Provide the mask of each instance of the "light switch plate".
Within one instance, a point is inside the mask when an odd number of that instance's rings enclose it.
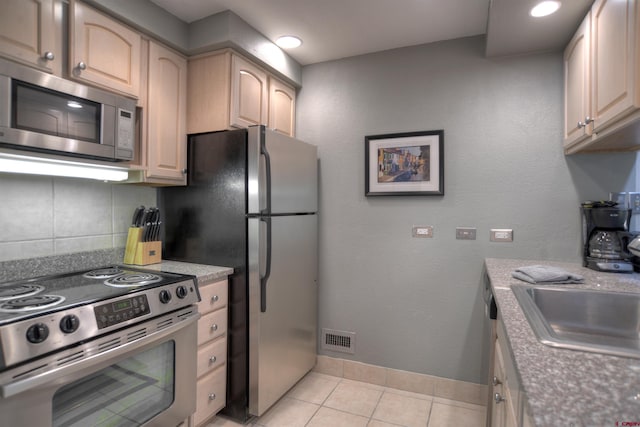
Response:
[[[432,238],[433,236],[433,226],[413,226],[412,233],[412,237],[425,238]]]
[[[490,240],[493,242],[513,242],[513,229],[490,229]]]
[[[457,227],[456,230],[456,239],[461,240],[476,240],[476,228],[470,227]]]

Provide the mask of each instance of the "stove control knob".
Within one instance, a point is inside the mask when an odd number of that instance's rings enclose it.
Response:
[[[176,296],[181,299],[185,298],[187,296],[188,292],[186,288],[187,287],[180,285],[182,286],[178,286],[176,290]]]
[[[49,333],[49,329],[45,324],[41,323],[36,323],[28,328],[26,334],[27,340],[32,343],[40,343],[44,341],[48,337]]]
[[[159,294],[159,299],[161,303],[166,304],[171,300],[171,293],[167,290],[161,290]]]
[[[60,322],[60,328],[62,332],[67,333],[73,333],[78,329],[80,322],[79,318],[75,315],[71,314],[63,317]]]

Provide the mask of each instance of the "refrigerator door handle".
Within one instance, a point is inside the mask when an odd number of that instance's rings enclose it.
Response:
[[[266,312],[266,289],[267,283],[271,273],[271,263],[272,243],[271,239],[272,235],[272,226],[270,217],[264,217],[259,220],[265,223],[267,227],[266,232],[266,262],[265,271],[264,275],[260,277],[260,302],[261,312]]]
[[[271,215],[271,162],[269,153],[266,148],[265,137],[263,133],[260,144],[260,154],[264,156],[265,160],[265,173],[266,195],[266,208],[260,211],[261,215]]]

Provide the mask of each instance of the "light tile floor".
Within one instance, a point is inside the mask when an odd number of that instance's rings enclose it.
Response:
[[[452,426],[481,427],[485,425],[486,408],[482,406],[435,397],[331,376],[314,372],[310,372],[263,416],[250,422],[248,426],[263,427],[394,427],[400,426],[413,427],[448,427]],[[242,425],[219,416],[206,427],[236,427]]]

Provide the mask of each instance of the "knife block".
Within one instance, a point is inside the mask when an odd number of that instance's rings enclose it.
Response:
[[[145,265],[159,263],[161,262],[161,257],[162,247],[161,241],[154,241],[150,242],[139,242],[137,246],[134,260],[133,264],[138,265]]]
[[[129,230],[125,249],[124,260],[123,259],[124,264],[147,265],[161,262],[162,242],[158,241],[145,242],[141,241],[143,228],[139,227],[130,227]]]

